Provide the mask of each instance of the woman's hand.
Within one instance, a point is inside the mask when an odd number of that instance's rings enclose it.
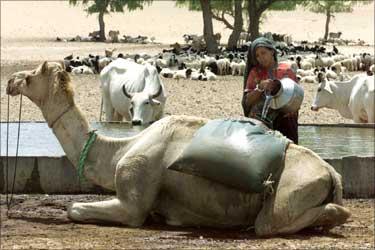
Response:
[[[260,81],[259,86],[259,88],[264,89],[265,93],[276,94],[280,87],[280,82],[278,80],[266,79],[268,80],[264,80]]]

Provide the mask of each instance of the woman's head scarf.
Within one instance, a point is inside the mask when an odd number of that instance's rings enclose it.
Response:
[[[273,42],[268,39],[264,37],[259,37],[252,42],[248,52],[248,59],[250,59],[250,61],[253,67],[257,65],[258,63],[256,59],[256,49],[259,47],[265,47],[274,51],[274,58],[277,63],[277,53],[276,49],[273,44]]]

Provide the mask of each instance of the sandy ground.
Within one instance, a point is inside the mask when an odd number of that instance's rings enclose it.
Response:
[[[361,249],[374,249],[374,200],[345,200],[344,205],[351,210],[352,216],[348,222],[328,232],[323,232],[316,229],[306,229],[295,235],[285,236],[278,236],[270,238],[260,238],[256,236],[253,230],[221,230],[205,228],[182,228],[166,226],[149,222],[140,229],[135,229],[118,226],[79,224],[70,222],[66,217],[66,205],[73,201],[93,201],[109,199],[109,196],[87,195],[52,195],[48,196],[42,195],[18,195],[13,197],[15,206],[9,211],[9,219],[6,215],[7,210],[4,201],[6,196],[2,195],[1,220],[2,224],[1,237],[1,249],[289,249],[340,249],[344,250]]]
[[[323,233],[316,230],[305,230],[297,235],[264,239],[256,237],[253,231],[246,232],[226,230],[172,228],[158,225],[148,225],[141,229],[131,229],[123,227],[101,226],[71,223],[66,217],[66,204],[72,201],[105,199],[109,197],[88,195],[72,196],[19,195],[15,197],[15,206],[11,212],[11,219],[5,216],[4,196],[1,197],[1,214],[0,249],[116,249],[120,248],[137,249],[183,249],[233,248],[237,249],[374,249],[374,200],[346,200],[345,205],[352,210],[353,215],[348,223],[328,233]],[[130,53],[146,52],[154,55],[175,41],[182,42],[183,33],[202,34],[202,18],[200,13],[174,8],[172,3],[167,1],[157,2],[141,11],[122,14],[113,14],[105,17],[107,29],[119,29],[121,34],[154,36],[161,45],[153,44],[143,45],[96,43],[64,43],[54,42],[55,36],[72,37],[76,35],[86,35],[97,27],[96,16],[86,16],[81,7],[70,7],[66,1],[57,2],[45,1],[1,1],[1,121],[7,120],[7,98],[5,88],[7,80],[12,73],[20,70],[32,68],[44,60],[58,60],[70,54],[86,56],[90,53],[103,54],[105,48],[117,48],[117,52]],[[166,114],[182,114],[216,118],[238,116],[242,114],[240,103],[242,87],[242,77],[222,76],[217,81],[209,82],[163,79],[168,92]],[[316,40],[323,35],[324,23],[324,16],[300,10],[291,13],[283,12],[269,12],[260,30],[290,34],[297,40]],[[370,44],[374,44],[374,4],[356,7],[353,13],[337,14],[331,25],[331,31],[343,31],[343,38],[355,40],[359,38]],[[98,75],[92,76],[72,76],[76,102],[90,121],[99,120],[101,98]],[[317,86],[304,84],[305,97],[300,113],[299,123],[352,123],[352,121],[341,117],[336,111],[322,110],[316,113],[309,110]],[[44,120],[39,110],[25,97],[22,103],[22,120],[29,121]],[[362,47],[338,47],[344,53],[374,52],[373,45]],[[12,98],[10,105],[10,120],[18,120],[19,98]],[[215,32],[222,32],[225,42],[230,32],[221,25],[214,23]]]

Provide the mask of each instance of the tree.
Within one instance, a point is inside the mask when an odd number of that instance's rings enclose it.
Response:
[[[305,8],[313,12],[318,13],[323,13],[326,15],[325,30],[323,38],[326,42],[328,38],[329,29],[329,25],[331,20],[331,16],[333,19],[334,17],[333,13],[346,12],[352,12],[353,10],[353,6],[356,4],[362,4],[371,3],[371,1],[358,1],[338,0],[311,0],[309,1],[305,1],[301,3]]]
[[[283,10],[287,11],[294,10],[296,6],[301,0],[291,0],[287,1],[279,0],[249,0],[245,1],[239,0],[232,0],[230,1],[225,1],[228,4],[224,4],[223,1],[213,1],[213,18],[217,20],[221,21],[225,24],[227,28],[232,29],[233,31],[228,42],[228,47],[232,47],[233,43],[237,43],[238,39],[235,41],[236,37],[239,36],[241,31],[245,31],[243,28],[244,23],[242,15],[244,9],[245,18],[248,24],[246,29],[247,33],[251,34],[249,39],[253,40],[259,36],[259,29],[263,15],[266,10]],[[231,16],[234,20],[234,25],[231,25],[229,21],[225,18],[225,14]]]
[[[218,44],[215,38],[214,37],[213,27],[212,18],[212,13],[210,4],[210,0],[200,0],[202,11],[204,26],[203,31],[204,37],[206,44],[208,53],[214,53],[218,52]]]
[[[251,34],[250,39],[253,40],[259,36],[259,27],[262,14],[267,10],[294,10],[297,4],[300,0],[290,0],[286,1],[282,0],[226,0],[211,0],[210,3],[212,15],[213,19],[223,22],[226,27],[233,30],[233,31],[228,40],[228,47],[232,48],[236,46],[241,31],[245,31],[243,28],[244,20],[242,16],[243,10],[247,10],[248,22],[247,32]],[[184,6],[188,5],[189,10],[202,10],[202,9],[197,0],[177,0],[176,6]],[[234,20],[233,25],[225,16],[231,16]]]
[[[294,10],[299,2],[298,0],[291,0],[287,1],[279,0],[247,0],[247,8],[248,16],[249,20],[248,33],[250,33],[250,40],[252,41],[259,36],[259,28],[262,15],[266,10],[282,10],[287,11]]]
[[[98,13],[99,29],[100,42],[106,40],[105,34],[105,30],[104,15],[113,12],[124,12],[124,7],[131,11],[138,9],[142,10],[145,3],[150,4],[152,3],[152,0],[85,0],[81,1],[75,0],[69,0],[69,4],[76,6],[80,3],[85,6],[88,6],[85,10],[89,15],[94,13]]]
[[[234,3],[234,13],[235,11],[234,20],[234,27],[233,31],[229,37],[228,42],[228,49],[233,49],[237,47],[237,45],[243,26],[242,7],[242,0],[235,0]]]
[[[212,18],[211,0],[177,0],[176,5],[176,6],[181,7],[189,6],[188,7],[188,9],[191,10],[198,11],[202,11],[203,19],[203,33],[208,53],[214,53],[218,52],[218,44],[214,36]]]
[[[227,45],[228,49],[232,49],[236,47],[240,36],[241,31],[243,31],[243,23],[242,10],[243,12],[242,4],[243,0],[229,0],[225,1],[212,1],[212,10],[213,18],[218,21],[223,22],[226,27],[232,30],[232,32],[229,37]],[[234,19],[234,23],[232,24],[227,20],[226,15],[230,16]]]

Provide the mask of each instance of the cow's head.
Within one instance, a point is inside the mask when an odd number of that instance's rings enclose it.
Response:
[[[126,91],[125,84],[122,89],[125,96],[130,99],[129,112],[132,118],[132,125],[146,125],[154,122],[156,112],[161,104],[161,102],[156,99],[159,95],[161,95],[163,90],[160,84],[157,92],[153,94],[148,93],[144,91],[143,92],[129,93]]]
[[[325,79],[322,79],[320,83],[318,88],[314,99],[312,104],[311,109],[313,111],[318,111],[319,109],[320,108],[325,107],[329,107],[332,105],[330,105],[332,101],[333,96],[333,92],[331,86],[331,82],[330,82]]]

